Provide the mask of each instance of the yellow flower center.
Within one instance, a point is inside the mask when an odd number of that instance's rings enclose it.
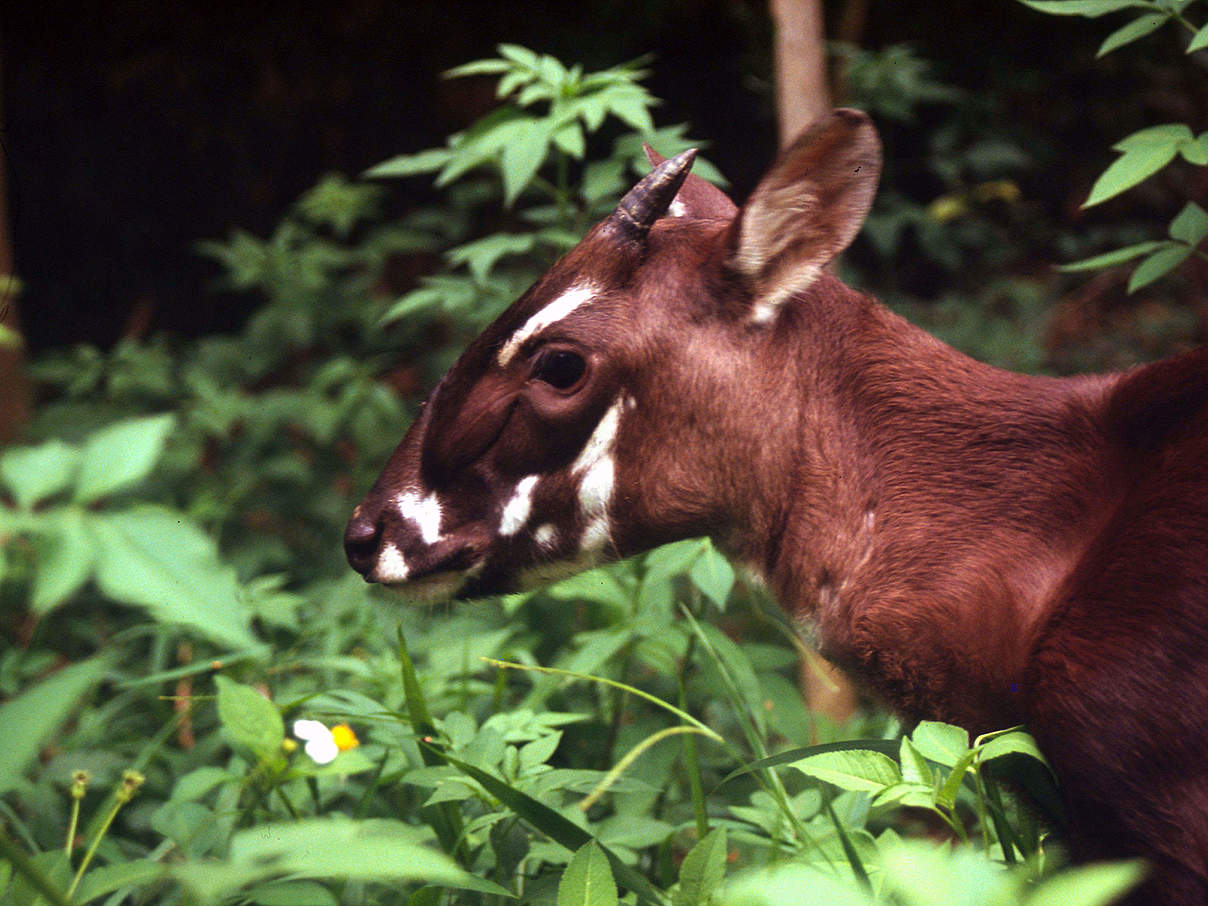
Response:
[[[346,751],[354,748],[360,745],[358,738],[351,727],[346,724],[340,724],[331,728],[332,737],[337,747],[341,751]]]

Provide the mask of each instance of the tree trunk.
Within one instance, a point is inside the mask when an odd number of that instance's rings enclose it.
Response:
[[[824,21],[821,0],[771,0],[770,5],[775,30],[774,47],[775,79],[780,146],[786,146],[808,125],[830,110],[831,101],[828,87]],[[799,682],[803,697],[812,712],[840,724],[850,718],[857,708],[857,697],[853,686],[833,667],[819,657],[802,657],[799,672]]]

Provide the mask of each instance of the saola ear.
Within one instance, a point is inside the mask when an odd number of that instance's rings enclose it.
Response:
[[[713,220],[732,220],[738,213],[737,207],[725,193],[706,180],[690,173],[679,190],[668,211],[668,216]],[[667,160],[648,144],[643,143],[643,149],[652,167],[656,167]]]
[[[881,167],[880,141],[870,120],[862,111],[840,108],[816,121],[787,148],[759,183],[741,212],[731,265],[751,281],[756,301],[750,317],[757,323],[772,321],[783,302],[809,286],[823,266],[849,245],[858,232],[873,201]]]

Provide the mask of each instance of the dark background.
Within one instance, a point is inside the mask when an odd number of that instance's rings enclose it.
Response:
[[[533,2],[353,0],[337,4],[173,2],[9,2],[0,14],[4,137],[16,271],[23,280],[22,319],[33,351],[82,340],[108,345],[127,333],[166,329],[194,335],[238,326],[250,300],[210,288],[218,267],[195,253],[194,242],[240,227],[265,236],[294,199],[328,171],[356,174],[392,155],[436,145],[491,106],[490,85],[472,80],[442,81],[442,70],[492,53],[499,41],[515,42],[594,69],[652,53],[650,89],[666,101],[658,123],[688,122],[742,198],[775,152],[769,12],[763,0]],[[1194,93],[1177,84],[1137,91],[1146,45],[1125,62],[1093,60],[1094,47],[1110,29],[1101,23],[1039,15],[1013,2],[959,3],[869,2],[857,40],[867,48],[910,41],[941,78],[977,96],[993,96],[1007,127],[1031,137],[1039,160],[1027,192],[1073,223],[1090,182],[1110,159],[1110,142],[1162,114],[1195,120]],[[425,197],[424,180],[392,184],[391,205],[400,211]],[[827,23],[841,21],[850,4],[831,4]]]

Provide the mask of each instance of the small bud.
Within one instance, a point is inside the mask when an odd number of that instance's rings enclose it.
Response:
[[[84,798],[87,786],[91,779],[90,773],[85,770],[75,770],[72,775],[72,780],[70,788],[70,794],[73,799],[78,800]]]
[[[298,744],[294,739],[288,738],[282,739],[282,748],[286,754],[291,754],[298,749]]]
[[[140,772],[133,770],[127,770],[123,772],[121,783],[116,793],[116,797],[121,803],[129,802],[144,782],[146,778]]]

